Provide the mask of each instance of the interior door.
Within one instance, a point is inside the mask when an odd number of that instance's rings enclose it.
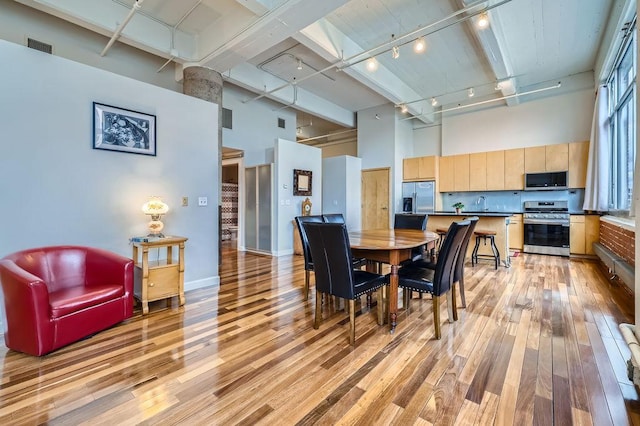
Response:
[[[379,169],[362,170],[362,229],[389,229],[390,217],[389,204],[390,172],[389,168],[383,168]]]

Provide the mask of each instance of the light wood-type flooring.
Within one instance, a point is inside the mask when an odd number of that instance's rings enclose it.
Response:
[[[305,303],[302,296],[304,276],[302,256],[267,257],[224,250],[220,286],[188,292],[185,307],[156,302],[145,317],[139,312],[122,324],[39,359],[1,348],[2,372],[0,391],[0,424],[88,424],[93,425],[158,424],[287,425],[291,424],[504,425],[640,424],[639,394],[626,376],[627,349],[618,330],[618,323],[632,322],[632,297],[608,283],[594,262],[525,254],[513,259],[513,267],[494,270],[491,261],[467,269],[467,309],[459,309],[459,321],[447,323],[447,309],[443,306],[442,340],[435,340],[430,298],[413,298],[409,316],[401,309],[395,334],[376,324],[375,309],[360,311],[356,321],[356,347],[348,345],[348,316],[327,310],[319,330],[312,329],[314,295]]]

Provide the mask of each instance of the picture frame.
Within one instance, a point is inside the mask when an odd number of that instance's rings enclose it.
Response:
[[[312,196],[312,172],[303,170],[294,169],[293,192],[293,196]]]
[[[127,109],[99,103],[93,101],[93,148],[96,149],[138,154],[156,156],[156,116]]]

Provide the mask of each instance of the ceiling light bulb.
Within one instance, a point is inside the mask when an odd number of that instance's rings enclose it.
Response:
[[[437,98],[431,98],[431,103],[432,107],[433,107],[437,106],[438,102],[436,99]]]
[[[417,53],[421,53],[425,51],[426,47],[426,43],[423,37],[419,37],[419,38],[415,40],[414,47],[414,51]]]
[[[367,60],[366,67],[368,71],[372,72],[376,71],[378,67],[378,63],[376,59],[373,57],[372,57]]]
[[[400,55],[398,46],[393,46],[392,49],[392,57],[393,59],[397,59]]]
[[[401,107],[401,112],[406,114],[408,112],[408,108],[406,104],[402,104]]]
[[[497,82],[495,86],[495,90],[498,91],[502,90],[502,84],[501,82]]]
[[[474,90],[473,88],[469,88],[468,91],[468,97],[472,98],[475,94]]]
[[[302,60],[300,59],[298,59],[297,69],[300,70],[302,70],[303,69]]]
[[[489,24],[489,20],[487,12],[483,12],[479,15],[477,23],[478,27],[482,29],[487,27]]]

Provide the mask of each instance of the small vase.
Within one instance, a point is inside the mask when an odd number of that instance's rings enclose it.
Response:
[[[461,209],[459,208],[455,208],[455,211],[457,215],[460,215],[461,213]]]

